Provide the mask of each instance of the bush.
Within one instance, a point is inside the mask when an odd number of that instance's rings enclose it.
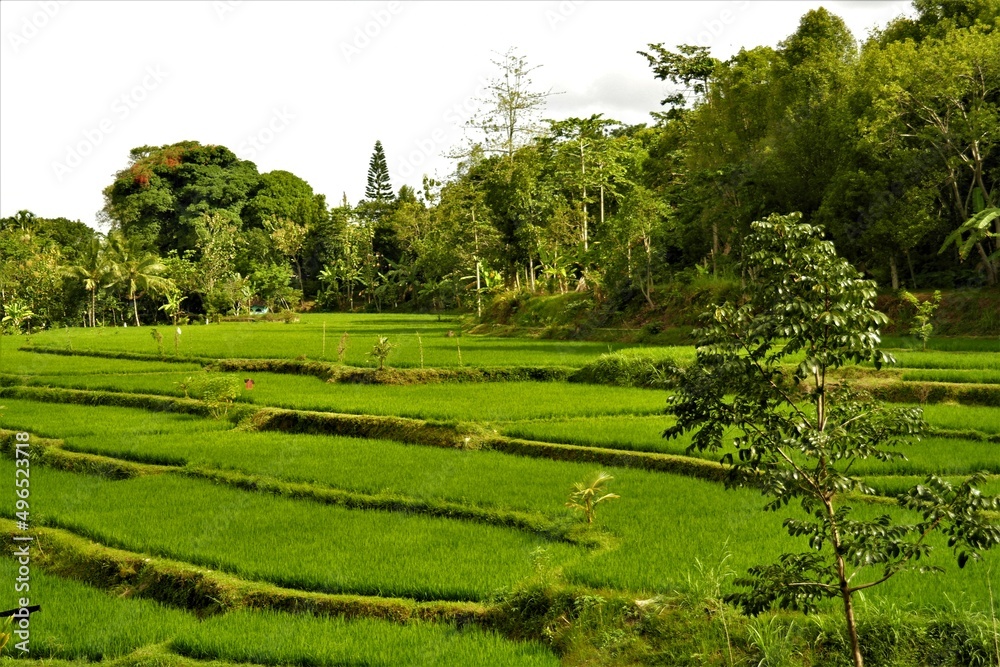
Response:
[[[209,406],[212,416],[218,419],[226,416],[232,403],[242,394],[242,382],[238,376],[209,373],[192,381],[189,388],[191,395],[206,402]]]
[[[573,374],[568,380],[575,382],[631,387],[658,388],[669,388],[672,384],[679,365],[671,358],[658,351],[639,349],[630,349],[602,355]]]

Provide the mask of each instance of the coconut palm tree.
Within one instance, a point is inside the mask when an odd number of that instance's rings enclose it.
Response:
[[[132,240],[120,234],[114,234],[109,238],[111,268],[120,283],[124,286],[132,303],[136,326],[141,326],[136,301],[148,291],[159,292],[169,291],[173,284],[170,280],[158,275],[167,269],[158,256],[143,249]]]
[[[109,287],[116,283],[116,277],[109,263],[105,246],[101,239],[95,237],[82,251],[78,256],[76,265],[66,267],[65,271],[68,276],[82,281],[85,288],[90,294],[89,323],[91,327],[96,326],[96,294],[99,289]]]

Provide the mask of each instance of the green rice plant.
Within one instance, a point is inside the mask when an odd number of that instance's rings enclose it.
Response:
[[[313,349],[316,339],[321,336],[323,323],[351,334],[351,340],[357,343],[344,351],[342,363],[364,367],[370,362],[366,355],[380,335],[388,336],[402,345],[393,355],[394,367],[419,367],[419,351],[415,338],[416,331],[424,338],[425,367],[453,367],[457,365],[457,344],[445,336],[447,330],[457,330],[457,322],[446,320],[440,322],[433,316],[398,314],[390,315],[335,313],[303,313],[299,324],[291,328],[279,322],[226,322],[210,326],[191,325],[183,329],[183,336],[175,336],[178,344],[175,352],[178,357],[245,358],[295,358],[304,349]],[[582,341],[561,341],[464,335],[461,341],[463,366],[542,366],[551,365],[580,367],[603,353],[634,345]],[[110,353],[148,353],[149,340],[144,330],[131,327],[126,329],[77,328],[66,330],[38,332],[33,341],[38,346],[65,348],[65,335],[72,335],[75,349],[83,351],[100,350]],[[671,349],[678,360],[693,356],[693,347]]]
[[[142,460],[149,456],[169,462],[243,470],[247,472],[374,493],[389,490],[414,497],[451,499],[488,506],[548,512],[565,502],[564,489],[593,472],[592,464],[519,458],[488,451],[447,450],[380,441],[273,433],[229,432],[223,423],[183,415],[116,408],[36,403],[6,398],[7,412],[0,422],[8,428],[31,428],[41,435],[68,438],[67,447]],[[751,489],[726,493],[719,484],[639,470],[613,469],[616,488],[623,498],[602,508],[602,525],[619,538],[616,549],[588,554],[561,568],[574,583],[656,594],[684,586],[676,564],[694,562],[712,548],[707,535],[732,535],[732,568],[741,569],[786,550],[790,544],[780,541],[780,520],[758,512],[759,497]],[[948,597],[985,606],[985,587],[969,587],[961,583],[968,574],[947,569],[943,576],[904,575],[900,583],[890,583],[900,598],[917,605],[935,607],[947,604]],[[949,458],[987,451],[981,444],[943,439],[932,447],[946,464]],[[617,394],[619,389],[571,385],[577,388]],[[919,443],[907,450],[912,454],[927,443]],[[630,389],[642,396],[651,392]]]
[[[93,357],[44,354],[35,353],[22,350],[9,350],[4,353],[0,367],[0,373],[24,376],[131,374],[140,374],[156,372],[201,371],[202,365],[194,363],[181,363],[166,361],[140,361],[124,359],[110,359]]]
[[[987,384],[1000,384],[1000,371],[984,370],[949,370],[915,370],[903,372],[902,378],[904,382],[941,382]]]
[[[924,419],[933,427],[955,430],[962,430],[971,429],[990,434],[1000,434],[1000,408],[983,406],[963,406],[952,404],[929,404],[923,406]]]
[[[945,337],[937,336],[928,341],[928,348],[938,351],[947,352],[1000,352],[1000,340],[995,336],[974,337],[970,336],[951,336]],[[882,335],[883,348],[888,350],[915,349],[920,343],[910,336],[889,335]]]
[[[604,387],[556,382],[447,383],[408,386],[344,384],[331,385],[312,377],[260,373],[255,375],[255,390],[243,399],[258,405],[359,414],[386,415],[430,419],[494,422],[547,417],[617,414],[649,414],[662,412],[665,397],[654,392],[630,388]]]
[[[474,665],[493,664],[536,666],[559,664],[555,656],[539,644],[506,640],[494,634],[472,628],[460,631],[446,624],[417,623],[406,625],[368,619],[325,618],[274,612],[242,610],[201,620],[182,610],[164,607],[152,601],[113,595],[78,582],[57,577],[35,567],[32,572],[32,585],[43,601],[44,612],[31,617],[31,651],[32,657],[98,661],[128,655],[140,648],[166,644],[175,653],[199,659],[219,659],[237,663],[335,665],[361,660],[394,665]],[[13,580],[16,575],[16,561],[3,557],[0,568],[4,580]],[[15,598],[5,590],[2,604],[5,609],[17,606]],[[157,664],[176,664],[172,661]]]
[[[581,554],[581,549],[511,529],[431,517],[375,511],[358,511],[246,492],[216,485],[206,481],[167,475],[113,481],[36,467],[32,475],[33,510],[50,522],[116,547],[180,560],[244,577],[308,591],[406,597],[421,600],[484,600],[499,588],[512,585],[531,574],[530,551],[544,543],[559,563]],[[13,461],[1,460],[0,471],[13,477]],[[14,494],[0,502],[0,508],[10,516]]]
[[[555,655],[536,642],[511,642],[491,633],[475,629],[457,630],[452,626],[421,623],[397,625],[382,621],[359,619],[318,618],[283,613],[238,611],[208,620],[171,642],[170,647],[180,654],[199,659],[221,659],[277,665],[291,664],[332,667],[348,664],[381,664],[418,667],[478,667],[482,665],[505,665],[531,667],[556,667],[560,662]]]
[[[1000,370],[1000,353],[994,352],[952,352],[909,350],[905,351],[891,351],[897,362],[896,367],[907,369],[955,369],[978,370]]]
[[[30,656],[34,658],[58,658],[95,661],[125,655],[144,646],[163,642],[193,630],[197,624],[195,617],[181,610],[167,608],[149,600],[129,599],[111,595],[77,582],[53,576],[37,567],[31,569],[31,600],[42,604],[42,612],[31,616]],[[17,562],[6,555],[0,559],[0,579],[12,583],[17,575]],[[0,605],[4,610],[18,607],[18,595],[12,586],[5,586],[0,594]]]

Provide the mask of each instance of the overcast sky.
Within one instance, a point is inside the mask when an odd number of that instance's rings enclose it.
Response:
[[[533,74],[535,88],[563,93],[550,98],[546,117],[561,118],[599,113],[629,123],[647,122],[667,90],[637,52],[651,42],[704,44],[723,60],[744,47],[775,45],[794,31],[803,12],[822,5],[843,18],[859,40],[895,16],[912,12],[908,2],[725,1],[721,2],[385,2],[363,3],[280,2],[0,2],[0,216],[27,209],[43,217],[69,217],[95,226],[104,188],[127,163],[130,148],[189,140],[226,146],[264,172],[279,169],[294,172],[335,204],[344,192],[353,204],[363,196],[368,162],[376,138],[384,144],[395,189],[404,183],[419,187],[423,173],[447,178],[454,165],[441,154],[462,140],[462,125],[486,81],[497,72],[490,60],[513,46],[538,68]]]

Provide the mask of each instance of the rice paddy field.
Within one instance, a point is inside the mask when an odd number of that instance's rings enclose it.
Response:
[[[0,340],[0,428],[6,432],[0,476],[12,485],[0,498],[0,522],[8,553],[19,534],[12,433],[28,432],[32,443],[30,522],[38,555],[31,567],[31,602],[43,608],[31,617],[31,658],[86,663],[169,665],[517,665],[638,664],[629,638],[646,631],[684,648],[643,657],[644,664],[767,664],[763,624],[777,622],[807,642],[820,642],[807,619],[778,613],[750,622],[730,608],[725,634],[719,634],[717,603],[748,568],[804,547],[781,527],[796,508],[764,513],[765,498],[752,489],[731,489],[701,472],[721,455],[687,453],[690,438],[664,441],[666,390],[555,381],[517,381],[368,384],[332,383],[314,375],[272,372],[228,373],[255,383],[235,397],[233,413],[218,419],[185,397],[193,381],[220,375],[204,366],[213,359],[302,359],[371,368],[374,337],[385,334],[397,345],[386,363],[393,368],[584,367],[621,344],[459,335],[459,323],[426,316],[304,315],[296,322],[246,322],[184,326],[174,351],[172,328],[161,327],[164,350],[158,350],[149,328],[60,330]],[[926,352],[905,338],[885,341],[900,363],[892,382],[908,387],[977,388],[977,404],[923,403],[929,434],[904,448],[905,461],[859,461],[851,470],[888,498],[937,473],[956,483],[972,472],[986,471],[983,493],[1000,494],[1000,402],[990,404],[1000,367],[1000,341],[993,339],[932,339]],[[959,570],[942,539],[934,537],[936,574],[902,573],[859,601],[861,619],[882,618],[888,608],[930,624],[956,616],[995,618],[1000,585],[1000,552]],[[608,490],[621,497],[600,505],[593,526],[566,504],[572,487],[601,470],[613,475]],[[854,516],[916,520],[893,504],[856,501]],[[683,365],[694,358],[690,346],[648,350]],[[532,626],[556,600],[564,600],[566,610]],[[2,558],[3,581],[16,579],[17,561]],[[11,585],[3,587],[0,607],[20,605]],[[586,640],[566,639],[569,626],[589,628]],[[883,382],[870,368],[858,370],[865,382]],[[297,415],[267,424],[266,414]],[[692,618],[712,631],[691,631]]]

